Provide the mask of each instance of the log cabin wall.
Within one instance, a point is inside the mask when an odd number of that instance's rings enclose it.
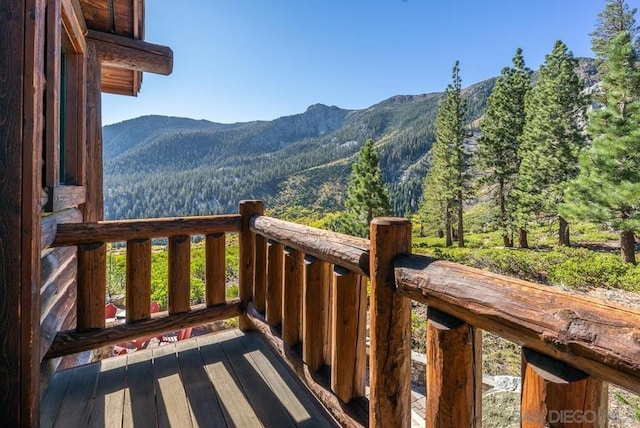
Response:
[[[91,269],[78,276],[78,267],[87,262],[86,254],[74,248],[49,248],[59,224],[98,221],[103,219],[101,100],[101,91],[137,96],[143,70],[170,74],[172,67],[172,51],[168,48],[144,43],[144,0],[26,0],[22,2],[0,0],[0,43],[3,52],[11,51],[11,55],[0,55],[0,231],[0,399],[0,409],[6,426],[34,426],[38,425],[40,390],[61,361],[52,358],[41,364],[57,332],[76,326],[77,314],[78,278],[91,278]],[[104,318],[104,314],[91,313],[91,318]]]

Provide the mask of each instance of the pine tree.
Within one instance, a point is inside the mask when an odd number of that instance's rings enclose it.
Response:
[[[452,82],[447,87],[439,105],[435,126],[436,141],[432,147],[432,160],[428,175],[425,179],[424,189],[423,212],[439,210],[443,218],[447,246],[452,245],[452,222],[455,215],[457,219],[457,238],[459,247],[464,247],[463,216],[463,205],[464,199],[469,190],[468,169],[469,157],[464,148],[465,131],[464,120],[467,108],[461,94],[462,90],[459,64],[457,60],[452,71]]]
[[[347,190],[346,211],[328,226],[332,229],[358,236],[369,236],[369,224],[374,217],[391,215],[391,210],[387,187],[383,180],[379,163],[380,157],[378,150],[373,146],[373,141],[369,139],[359,151],[357,160],[353,166]]]
[[[557,207],[563,200],[567,182],[575,177],[578,171],[578,153],[586,142],[578,124],[583,116],[586,100],[581,94],[582,85],[575,71],[577,61],[564,43],[557,40],[551,53],[545,57],[545,62],[541,68],[537,85],[528,92],[525,101],[526,117],[519,152],[521,159],[516,187],[517,213],[521,224],[528,224],[540,213],[553,217],[557,215]],[[559,217],[559,245],[569,245],[569,226],[563,217]]]
[[[482,136],[479,140],[476,152],[478,168],[483,174],[481,184],[491,185],[492,191],[492,202],[498,206],[500,215],[499,222],[502,233],[504,246],[509,247],[513,245],[512,237],[513,215],[509,209],[513,204],[511,193],[517,176],[520,160],[518,153],[519,140],[523,131],[525,116],[525,95],[529,91],[531,83],[531,70],[525,66],[522,49],[518,48],[513,59],[513,67],[505,67],[502,71],[488,100],[488,105],[481,126]]]
[[[608,49],[613,39],[620,33],[625,31],[629,32],[632,43],[637,51],[640,43],[638,36],[640,32],[640,28],[636,24],[634,16],[637,11],[636,7],[631,10],[625,0],[607,0],[604,10],[598,14],[597,28],[590,34],[592,43],[592,49],[598,60],[605,61],[608,55]]]
[[[607,72],[603,77],[603,86],[607,95],[606,104],[602,109],[593,111],[589,116],[588,133],[592,140],[592,146],[580,154],[580,172],[576,179],[570,183],[566,193],[566,203],[561,206],[561,214],[576,219],[587,220],[609,225],[620,232],[621,255],[623,262],[635,263],[634,232],[640,231],[640,152],[640,69],[638,65],[638,57],[630,32],[623,32],[611,43],[607,64]]]

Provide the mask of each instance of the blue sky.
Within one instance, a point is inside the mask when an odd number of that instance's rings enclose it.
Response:
[[[576,56],[592,56],[589,36],[604,5],[604,0],[261,0],[147,0],[146,5],[146,41],[171,46],[174,51],[174,71],[169,77],[145,73],[141,92],[137,98],[103,94],[103,124],[109,124],[147,114],[161,114],[228,123],[253,120],[267,120],[302,112],[311,104],[318,103],[356,109],[367,107],[394,95],[442,91],[450,81],[452,67],[456,59],[460,61],[464,87],[500,73],[502,67],[509,65],[516,48],[522,46],[527,65],[538,68],[557,39],[563,40]],[[630,7],[638,7],[639,0],[630,0]]]

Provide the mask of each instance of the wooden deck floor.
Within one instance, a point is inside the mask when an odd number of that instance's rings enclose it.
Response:
[[[238,330],[231,330],[102,361],[56,373],[43,398],[41,408],[41,426],[80,427],[153,427],[157,426],[190,427],[326,427],[337,426],[328,414],[283,363],[276,357],[257,333],[243,333]]]

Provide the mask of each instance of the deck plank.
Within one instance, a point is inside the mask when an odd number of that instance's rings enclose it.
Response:
[[[44,394],[41,405],[40,426],[43,427],[52,427],[55,423],[57,417],[71,376],[72,370],[63,370],[65,371],[56,372],[51,379],[45,394]]]
[[[229,336],[228,332],[220,334],[219,343],[214,342],[211,337],[201,339],[197,339],[200,344],[200,351],[205,364],[205,369],[217,393],[220,398],[220,402],[227,425],[231,427],[260,427],[264,426],[259,419],[245,395],[235,375],[226,358],[226,356],[222,348],[222,343],[233,339],[234,335]]]
[[[270,349],[258,334],[229,330],[122,356],[59,372],[54,375],[41,403],[41,426],[144,427],[149,426],[210,427],[313,427],[336,426],[328,414],[288,368]]]
[[[175,344],[172,344],[153,349],[154,378],[156,390],[156,401],[158,420],[158,426],[162,428],[167,427],[192,427],[191,418],[186,394],[179,371],[179,367]]]
[[[98,363],[94,363],[81,366],[73,370],[63,399],[60,408],[54,427],[87,426],[89,421],[100,367]]]
[[[90,427],[118,428],[122,426],[124,402],[125,400],[125,380],[127,359],[125,356],[105,359],[100,362],[100,371],[98,376],[96,392],[89,424]]]
[[[317,400],[295,376],[290,370],[273,352],[265,342],[255,333],[248,333],[249,340],[244,342],[246,348],[253,365],[278,397],[298,427],[333,427],[338,426],[321,406]]]
[[[248,336],[235,330],[237,335],[235,339],[226,341],[221,343],[222,347],[231,366],[236,375],[245,394],[261,421],[267,426],[280,427],[295,427],[295,423],[286,410],[280,401],[278,396],[270,389],[268,384],[263,379],[255,367],[250,364],[246,355],[246,342],[250,340]],[[254,340],[259,339],[257,336],[253,336]]]
[[[136,352],[127,356],[126,384],[125,395],[125,399],[123,411],[123,427],[127,428],[132,427],[141,427],[156,426],[157,424],[152,362],[149,351],[143,352]]]
[[[192,423],[194,427],[222,427],[227,425],[220,404],[219,399],[210,381],[204,368],[204,363],[198,346],[196,340],[189,340],[194,343],[179,342],[175,345],[178,352],[178,360],[182,381],[186,392]]]

